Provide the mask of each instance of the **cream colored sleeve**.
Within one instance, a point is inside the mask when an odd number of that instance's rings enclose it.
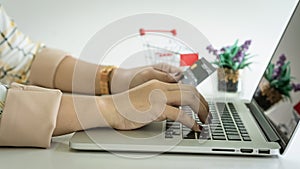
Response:
[[[52,136],[67,134],[75,131],[98,127],[108,127],[111,125],[105,120],[112,117],[108,114],[103,115],[101,110],[106,107],[107,107],[103,101],[102,97],[85,95],[67,94],[63,94],[60,90],[44,88],[35,86],[13,83],[8,90],[4,108],[2,114],[2,118],[0,118],[0,146],[32,147],[37,147],[46,148],[50,147],[51,140]]]
[[[37,54],[35,59],[33,61],[30,73],[29,80],[30,84],[50,88],[55,88],[59,89],[64,92],[73,92],[87,94],[100,94],[100,87],[99,83],[100,79],[100,74],[101,66],[76,59],[77,58],[73,57],[65,52],[59,50],[48,48],[44,48],[41,52]]]
[[[62,95],[61,91],[54,89],[49,89],[33,86],[27,86],[15,83],[13,83],[8,91],[5,104],[0,122],[0,146],[11,146],[34,147],[39,147],[46,148],[50,147],[51,139],[55,128]]]
[[[57,70],[58,66],[67,55],[67,53],[63,51],[49,48],[43,48],[42,51],[37,54],[32,64],[30,72],[29,81],[32,84],[45,87],[51,88],[55,88],[55,84],[54,83]]]

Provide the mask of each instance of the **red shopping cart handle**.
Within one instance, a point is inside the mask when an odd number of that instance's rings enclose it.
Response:
[[[158,32],[169,33],[169,32],[174,36],[176,36],[177,33],[175,29],[169,30],[146,30],[142,28],[139,30],[141,36],[145,35],[147,31],[148,32]]]

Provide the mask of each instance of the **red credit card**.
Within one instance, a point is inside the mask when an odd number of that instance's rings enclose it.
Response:
[[[189,66],[193,65],[197,60],[198,62],[198,53],[190,53],[186,54],[180,54],[180,66]]]

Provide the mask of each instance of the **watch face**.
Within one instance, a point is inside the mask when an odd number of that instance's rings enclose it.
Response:
[[[181,80],[182,83],[186,84],[190,84],[196,86],[199,84],[216,70],[216,68],[212,66],[213,65],[204,58],[203,57],[197,61],[193,64],[185,71],[183,73],[184,75],[182,79]]]

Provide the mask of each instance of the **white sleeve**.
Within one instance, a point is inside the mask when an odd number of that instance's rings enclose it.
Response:
[[[2,114],[3,110],[3,109],[5,102],[8,89],[6,86],[0,83],[0,119]]]
[[[0,3],[0,24],[1,22],[0,27],[0,29],[1,33],[6,31],[14,22],[12,22],[12,21],[7,14],[4,9],[2,5]]]

